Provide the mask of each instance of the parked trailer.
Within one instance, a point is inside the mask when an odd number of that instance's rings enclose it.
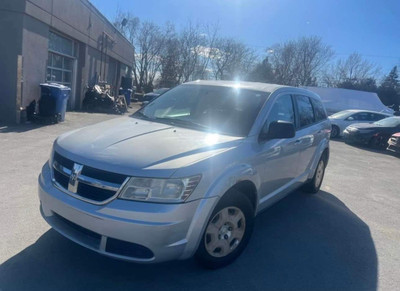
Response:
[[[383,104],[376,93],[370,92],[361,91],[338,88],[305,87],[302,87],[313,92],[317,94],[321,97],[323,103],[329,115],[333,114],[340,111],[351,109],[370,110],[384,113],[393,114],[394,111]]]

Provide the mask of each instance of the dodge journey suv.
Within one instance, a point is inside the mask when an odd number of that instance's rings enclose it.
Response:
[[[55,140],[49,161],[44,165],[39,178],[39,193],[42,217],[56,230],[66,237],[85,247],[114,258],[146,263],[188,258],[194,255],[200,263],[209,268],[223,267],[239,256],[248,243],[252,232],[255,215],[297,188],[302,187],[304,191],[315,193],[319,191],[329,157],[329,138],[331,127],[324,108],[318,96],[304,89],[259,83],[212,81],[196,81],[181,85],[165,93],[129,117],[118,118],[63,134]]]

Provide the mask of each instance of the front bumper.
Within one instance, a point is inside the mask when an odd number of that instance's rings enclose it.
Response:
[[[104,205],[94,205],[69,196],[52,185],[49,167],[47,163],[43,168],[39,180],[39,196],[41,204],[41,212],[43,217],[53,228],[66,237],[81,245],[100,253],[115,258],[144,263],[157,262],[178,259],[185,259],[193,255],[197,248],[206,223],[217,202],[217,197],[202,199],[190,202],[178,204],[163,204],[129,201],[116,199]]]
[[[389,139],[388,144],[387,150],[397,153],[400,153],[400,141],[398,140],[394,141],[391,139]]]
[[[343,138],[345,142],[350,143],[364,144],[368,144],[371,138],[372,138],[372,134],[365,134],[358,132],[351,132],[346,129],[343,132]]]

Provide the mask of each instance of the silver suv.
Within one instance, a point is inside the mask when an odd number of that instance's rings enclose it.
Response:
[[[44,165],[38,182],[42,216],[54,229],[75,242],[102,254],[121,259],[146,263],[188,258],[194,255],[205,267],[216,268],[228,264],[238,257],[246,246],[252,233],[254,216],[300,186],[310,193],[318,193],[329,157],[329,137],[331,126],[319,97],[313,93],[303,89],[260,83],[240,83],[220,81],[196,81],[181,85],[165,93],[131,116],[111,120],[64,134],[56,139],[49,161]]]

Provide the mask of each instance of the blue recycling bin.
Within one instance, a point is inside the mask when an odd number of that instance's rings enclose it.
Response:
[[[120,88],[119,91],[119,95],[124,95],[125,97],[126,102],[129,107],[131,103],[131,101],[132,89],[124,89]]]
[[[63,121],[65,120],[65,115],[67,104],[70,94],[71,89],[68,87],[60,84],[52,83],[40,83],[41,91],[41,97],[39,103],[39,116],[43,117],[54,118],[56,122]]]

